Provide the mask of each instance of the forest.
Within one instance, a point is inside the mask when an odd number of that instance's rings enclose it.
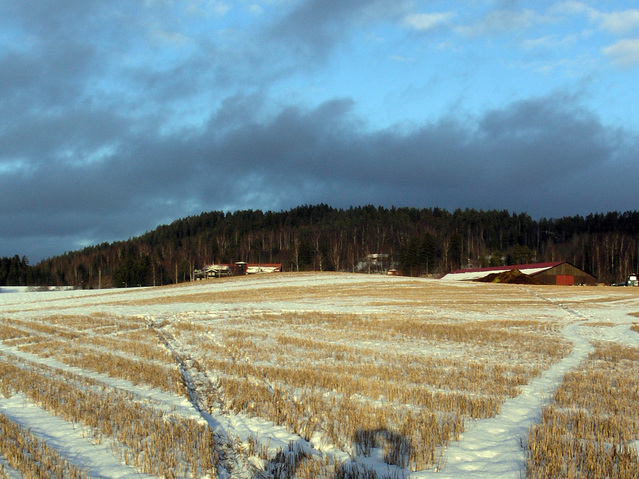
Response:
[[[436,277],[459,268],[565,260],[597,277],[600,283],[614,283],[639,270],[638,211],[598,213],[581,216],[534,220],[529,214],[495,210],[487,211],[468,209],[451,212],[438,208],[390,208],[366,206],[337,209],[324,204],[302,206],[279,212],[252,210],[229,212],[213,211],[180,219],[137,237],[111,243],[104,243],[44,260],[32,266],[26,257],[0,258],[0,285],[47,286],[71,286],[79,288],[154,286],[190,281],[195,271],[210,263],[281,263],[283,271],[324,271],[379,272],[395,267],[403,275]],[[383,260],[372,266],[366,257],[375,253]]]

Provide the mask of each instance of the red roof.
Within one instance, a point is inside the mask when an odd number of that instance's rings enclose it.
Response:
[[[531,269],[549,269],[559,265],[565,263],[565,261],[557,261],[555,262],[539,263],[502,266],[480,268],[466,269],[460,269],[453,271],[450,274],[481,272],[502,271],[518,269],[518,270]]]

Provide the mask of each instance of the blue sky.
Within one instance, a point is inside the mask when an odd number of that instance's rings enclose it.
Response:
[[[180,1],[68,0],[57,2],[0,1],[0,256],[26,255],[32,262],[91,244],[128,238],[175,219],[204,211],[245,209],[282,210],[301,204],[327,203],[337,207],[367,205],[492,209],[527,212],[536,218],[637,209],[638,159],[639,1],[483,1],[351,0]]]

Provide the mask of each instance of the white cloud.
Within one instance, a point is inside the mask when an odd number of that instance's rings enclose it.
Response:
[[[639,39],[625,39],[603,49],[603,53],[614,61],[618,65],[622,67],[630,67],[639,66]]]
[[[161,5],[170,6],[174,3],[170,0],[145,0],[145,6],[150,6]]]
[[[186,4],[186,10],[190,15],[207,17],[213,15],[217,17],[225,17],[231,9],[231,5],[223,1],[213,0],[202,1],[200,0],[189,0]]]
[[[445,24],[455,16],[452,12],[446,12],[442,13],[415,13],[405,16],[403,22],[404,26],[422,32],[430,31]]]
[[[556,4],[551,7],[550,11],[551,13],[566,14],[578,14],[585,13],[590,14],[594,14],[597,12],[593,8],[586,4],[582,2],[576,1],[564,1]]]
[[[213,12],[214,10],[216,16],[220,17],[224,17],[230,11],[231,7],[232,6],[228,4],[223,2],[215,2],[214,6],[213,7]]]
[[[162,29],[158,27],[152,31],[152,38],[156,40],[157,42],[176,47],[186,46],[187,45],[195,43],[192,38],[186,35],[179,32],[173,32]]]
[[[569,78],[578,79],[582,77],[584,70],[593,70],[597,68],[599,64],[596,58],[591,57],[587,55],[583,55],[578,57],[562,57],[555,60],[523,61],[514,61],[509,63],[509,68],[516,69],[543,75],[560,75],[565,78]]]
[[[261,15],[264,13],[264,10],[260,5],[256,4],[251,4],[248,9],[249,13],[256,16]]]
[[[503,9],[493,11],[487,14],[480,22],[473,25],[459,28],[460,32],[468,35],[475,36],[491,35],[516,30],[524,30],[542,19],[532,10],[519,10]]]
[[[389,59],[396,62],[401,63],[414,63],[415,59],[413,58],[395,54],[390,56]]]
[[[20,173],[24,173],[32,168],[29,162],[23,159],[19,159],[3,158],[0,162],[0,175],[14,175]]]
[[[526,39],[522,43],[523,47],[530,50],[535,49],[554,49],[560,46],[574,45],[578,41],[578,37],[575,35],[569,35],[562,37],[558,35],[547,35],[542,37]]]
[[[608,13],[604,14],[602,13],[598,15],[601,22],[600,24],[603,29],[615,34],[624,34],[636,29],[639,29],[639,10],[634,9],[621,12]]]
[[[588,43],[596,30],[590,29],[577,32],[569,33],[551,33],[541,36],[525,38],[521,40],[520,44],[523,49],[536,53],[543,52],[547,53],[551,52],[560,56],[562,49],[568,58],[572,58],[576,62],[584,60],[579,56],[583,54],[578,52],[579,49]]]
[[[592,22],[597,23],[601,29],[617,35],[622,35],[634,30],[639,29],[639,9],[631,9],[623,11],[615,11],[608,13],[603,12],[592,7],[582,2],[574,1],[567,1],[555,4],[549,11],[554,14],[569,15],[586,14]]]

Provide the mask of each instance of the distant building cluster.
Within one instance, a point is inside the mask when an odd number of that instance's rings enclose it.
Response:
[[[390,262],[389,254],[379,253],[373,253],[366,256],[364,260],[360,261],[355,268],[355,272],[366,273],[386,274],[393,275],[397,275],[398,272],[394,264]]]
[[[238,262],[230,264],[212,264],[206,265],[201,269],[194,270],[194,279],[198,280],[210,278],[215,278],[240,275],[281,272],[282,268],[281,263],[255,263]]]

